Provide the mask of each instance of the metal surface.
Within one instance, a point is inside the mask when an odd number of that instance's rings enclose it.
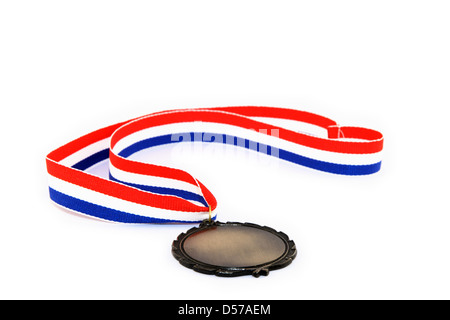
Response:
[[[232,222],[224,223],[205,220],[199,227],[195,227],[179,235],[172,245],[172,252],[175,258],[183,265],[199,272],[221,276],[236,276],[252,274],[257,277],[261,275],[268,275],[269,270],[278,269],[289,265],[296,256],[296,250],[294,242],[283,233],[270,228],[248,223],[240,223]]]

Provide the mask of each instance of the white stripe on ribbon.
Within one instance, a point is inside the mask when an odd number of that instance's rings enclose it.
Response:
[[[109,163],[110,174],[116,179],[128,183],[137,184],[141,185],[162,187],[182,190],[198,194],[198,195],[202,196],[200,188],[196,185],[191,184],[183,181],[162,177],[153,176],[145,175],[124,171],[117,168],[112,165],[112,163]]]
[[[110,142],[110,137],[107,138],[102,140],[100,140],[87,146],[72,154],[60,161],[62,165],[70,167],[81,161],[98,152],[109,148]]]
[[[313,159],[326,162],[349,165],[364,165],[377,163],[381,161],[382,156],[382,152],[367,154],[348,154],[328,151],[312,148],[281,139],[276,136],[277,133],[268,131],[267,134],[231,125],[208,122],[188,122],[184,123],[177,123],[157,126],[141,130],[125,137],[118,141],[112,150],[115,154],[119,154],[123,150],[133,144],[152,137],[170,134],[174,137],[175,141],[180,137],[182,133],[193,132],[204,132],[220,134],[225,134],[244,139],[248,139],[263,144],[268,145]]]
[[[114,197],[88,189],[65,181],[49,175],[48,178],[49,187],[62,193],[68,195],[76,195],[77,198],[101,206],[133,214],[152,218],[176,220],[179,221],[199,221],[209,218],[209,212],[186,212],[157,208],[139,204]]]

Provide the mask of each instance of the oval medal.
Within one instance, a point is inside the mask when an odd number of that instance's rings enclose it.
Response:
[[[198,272],[228,277],[246,275],[250,274],[256,277],[269,274],[269,270],[279,269],[289,265],[296,256],[297,251],[294,242],[285,234],[268,227],[249,223],[229,222],[225,223],[205,220],[199,227],[195,227],[179,235],[172,245],[172,252],[174,256],[182,265]]]

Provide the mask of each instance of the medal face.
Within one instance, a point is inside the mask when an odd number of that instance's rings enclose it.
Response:
[[[248,223],[227,222],[227,223],[204,221],[199,227],[195,227],[179,235],[172,245],[172,254],[182,265],[198,272],[220,276],[229,277],[245,275],[252,275],[256,277],[269,274],[269,270],[282,268],[290,264],[295,257],[297,252],[294,242],[285,234],[270,228]]]

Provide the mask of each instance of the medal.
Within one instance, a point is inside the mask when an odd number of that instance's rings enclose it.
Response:
[[[267,107],[224,107],[218,108],[183,109],[159,112],[109,126],[83,136],[49,153],[46,160],[48,173],[50,198],[57,204],[73,211],[106,220],[127,223],[202,223],[182,234],[172,243],[172,253],[181,264],[199,272],[221,276],[267,275],[269,271],[285,267],[291,263],[297,252],[294,242],[286,235],[271,228],[250,223],[229,222],[225,223],[216,221],[217,202],[211,191],[196,178],[183,170],[130,159],[132,155],[141,150],[158,146],[186,142],[220,143],[248,149],[314,169],[337,174],[350,175],[362,175],[375,173],[380,170],[383,135],[377,131],[358,127],[339,126],[332,120],[312,113],[290,109]],[[86,170],[104,160],[109,160],[109,179],[89,174]],[[315,134],[295,131],[271,123],[282,120],[304,125],[315,130]]]
[[[269,270],[282,268],[290,264],[297,254],[295,244],[283,233],[270,228],[248,223],[229,222],[225,223],[206,220],[199,225],[179,235],[172,245],[172,252],[174,256],[181,264],[198,272],[227,277],[245,275],[252,275],[256,277],[269,274]]]

